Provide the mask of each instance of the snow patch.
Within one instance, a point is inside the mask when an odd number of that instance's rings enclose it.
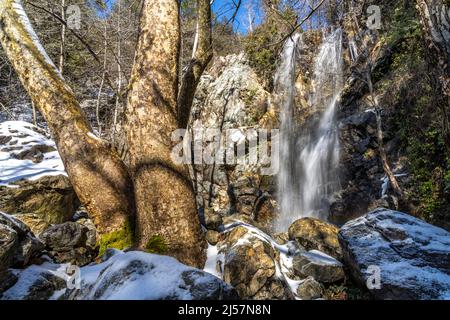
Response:
[[[55,143],[45,135],[45,132],[32,124],[22,121],[5,121],[0,124],[0,137],[6,138],[11,137],[10,140],[0,144],[0,185],[14,187],[12,183],[20,179],[35,180],[44,176],[57,175],[67,175],[65,171],[63,163],[59,155],[58,151],[51,151],[43,154],[43,158],[41,162],[36,163],[28,159],[16,159],[14,155],[40,145],[47,146],[56,149]]]

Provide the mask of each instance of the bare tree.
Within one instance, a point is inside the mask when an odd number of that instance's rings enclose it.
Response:
[[[132,184],[125,166],[115,152],[112,151],[108,143],[96,137],[93,133],[72,91],[62,78],[61,74],[45,52],[32,28],[27,16],[19,0],[0,0],[0,17],[1,21],[0,38],[3,47],[9,59],[13,65],[22,83],[30,95],[33,102],[47,121],[72,184],[81,202],[86,206],[98,228],[100,234],[121,230],[128,222],[129,217],[134,215],[134,203],[132,195]]]
[[[211,58],[211,12],[209,0],[198,0],[198,46],[179,90],[178,85],[179,53],[180,43],[179,2],[175,0],[144,0],[140,20],[140,30],[129,87],[125,123],[129,158],[128,168],[107,142],[95,136],[73,93],[41,45],[19,0],[0,0],[0,41],[29,95],[48,123],[76,193],[93,218],[100,235],[113,232],[115,236],[122,236],[124,231],[130,234],[130,219],[137,213],[136,221],[137,245],[142,248],[149,248],[155,240],[164,243],[169,254],[190,265],[201,267],[205,260],[205,242],[202,236],[193,189],[186,165],[173,162],[171,155],[172,150],[177,141],[172,141],[172,132],[187,123],[194,93],[201,74]],[[97,61],[101,62],[96,53],[92,52]],[[56,16],[65,25],[64,20]]]

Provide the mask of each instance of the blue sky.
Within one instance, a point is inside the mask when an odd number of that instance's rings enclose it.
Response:
[[[215,0],[212,7],[213,12],[221,18],[225,18],[226,20],[230,19],[234,12],[235,8],[233,4],[233,0]],[[234,26],[235,30],[241,33],[246,33],[248,29],[248,4],[249,2],[245,0],[242,0],[242,2],[235,21]],[[255,24],[259,23],[258,19],[256,19]],[[258,11],[258,8],[255,8],[254,11]],[[235,0],[236,2],[239,0]],[[257,14],[257,12],[254,13]]]
[[[224,19],[228,21],[230,19],[234,12],[233,0],[219,0],[215,0],[212,7],[213,12],[222,20]],[[250,1],[242,0],[242,2],[234,23],[234,27],[235,31],[242,33],[246,33],[248,29],[248,10],[247,6]],[[105,2],[109,8],[113,6],[116,0],[106,0]],[[256,25],[259,21],[255,21]],[[239,0],[234,0],[236,2]],[[255,7],[255,12],[257,9]]]

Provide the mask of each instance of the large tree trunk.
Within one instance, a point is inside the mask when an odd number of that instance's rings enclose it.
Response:
[[[64,81],[59,71],[47,55],[32,28],[19,0],[0,0],[0,40],[5,51],[33,102],[40,111],[47,121],[72,184],[80,200],[86,207],[94,221],[100,234],[119,232],[122,236],[124,227],[129,225],[129,218],[133,213],[134,202],[131,182],[125,166],[107,143],[94,135],[72,91]]]
[[[442,111],[443,117],[444,138],[448,154],[450,157],[450,69],[450,10],[449,1],[443,0],[416,0],[416,6],[420,17],[422,28],[430,53],[437,59],[439,67],[439,78],[442,86],[443,92],[447,96],[448,105],[443,107]]]
[[[140,247],[169,254],[190,265],[201,267],[205,262],[204,241],[202,236],[193,189],[186,166],[172,161],[171,156],[172,148],[178,143],[171,139],[172,132],[178,128],[177,113],[178,64],[180,41],[178,0],[149,0],[144,2],[140,25],[140,32],[130,84],[126,115],[126,127],[130,166],[134,182],[137,211],[137,234]]]

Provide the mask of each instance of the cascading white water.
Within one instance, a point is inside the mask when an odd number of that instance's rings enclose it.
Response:
[[[299,218],[308,216],[326,219],[329,211],[329,203],[334,192],[339,189],[339,181],[337,171],[339,160],[339,144],[336,120],[336,111],[339,95],[343,86],[342,30],[338,29],[325,36],[315,63],[313,79],[313,91],[310,97],[310,105],[315,111],[302,128],[297,127],[293,119],[293,112],[295,104],[296,56],[298,52],[297,48],[301,42],[301,37],[297,36],[287,41],[283,51],[281,63],[275,78],[275,89],[281,101],[280,170],[278,176],[278,200],[281,212],[276,227],[280,231],[285,231],[292,222]]]

